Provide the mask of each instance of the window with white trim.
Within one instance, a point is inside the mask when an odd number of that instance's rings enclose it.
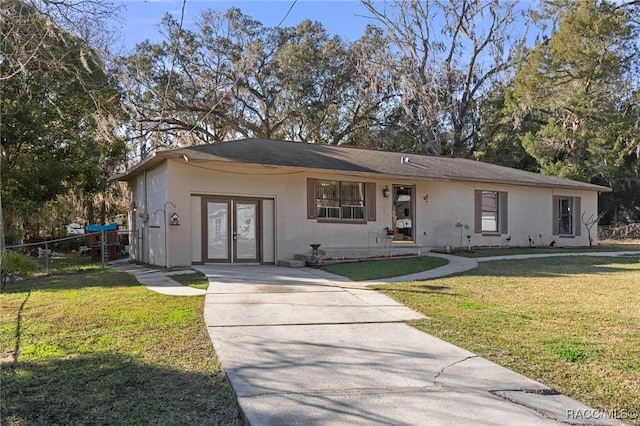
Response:
[[[508,233],[508,193],[500,191],[475,190],[475,233],[481,233],[487,235],[499,235]]]
[[[563,237],[581,236],[581,224],[580,220],[581,216],[581,197],[576,197],[560,195],[558,196],[553,196],[553,235],[557,235]]]
[[[482,191],[482,232],[498,232],[499,217],[498,200],[498,193],[494,191]]]
[[[567,197],[560,197],[557,199],[558,205],[558,233],[561,235],[573,235],[574,224],[573,223],[573,198]]]
[[[365,221],[365,184],[358,182],[324,181],[319,179],[316,183],[316,197],[317,219],[324,219],[360,221]]]

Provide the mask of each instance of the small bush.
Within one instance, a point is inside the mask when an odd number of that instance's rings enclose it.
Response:
[[[10,251],[4,251],[2,258],[2,284],[4,285],[6,279],[10,276],[18,275],[23,278],[30,278],[38,269],[38,265],[35,261],[20,253],[8,250]]]

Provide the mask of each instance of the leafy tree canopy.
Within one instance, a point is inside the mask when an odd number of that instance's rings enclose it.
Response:
[[[526,53],[517,70],[512,88],[507,94],[507,104],[526,153],[536,159],[543,173],[611,186],[615,192],[605,203],[615,211],[621,202],[628,214],[638,202],[640,165],[638,161],[638,150],[640,139],[638,132],[638,59],[638,9],[615,3],[582,0],[547,2],[538,17],[551,23],[551,33]]]
[[[0,134],[2,149],[2,198],[5,230],[13,235],[47,202],[70,191],[92,194],[105,189],[108,176],[125,157],[125,144],[114,135],[120,112],[120,95],[114,80],[108,76],[97,54],[79,38],[63,30],[39,14],[37,10],[19,2],[11,2],[16,17],[28,28],[38,28],[42,44],[46,44],[47,49],[33,49],[33,57],[12,72],[6,68],[14,66],[15,62],[2,62],[0,75],[7,76],[2,83]],[[18,30],[14,21],[12,31],[3,40],[3,53],[10,55],[20,39],[22,28]],[[54,56],[58,61],[45,60]]]

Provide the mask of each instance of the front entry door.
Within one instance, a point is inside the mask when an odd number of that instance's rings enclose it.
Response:
[[[405,241],[410,242],[414,241],[414,211],[415,207],[414,202],[414,187],[405,185],[393,185],[393,204],[392,217],[394,228],[394,242],[398,242]]]
[[[248,263],[260,261],[259,244],[259,200],[213,199],[207,199],[204,204],[204,218],[203,229],[205,236],[203,251],[206,262],[239,263]]]

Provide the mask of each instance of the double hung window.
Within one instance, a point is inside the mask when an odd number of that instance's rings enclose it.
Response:
[[[333,180],[324,180],[309,178],[307,182],[307,218],[325,222],[339,222],[360,224],[376,220],[376,184],[371,182],[357,182]]]
[[[358,182],[347,182],[318,180],[316,183],[316,197],[317,219],[347,220],[356,221],[365,221],[365,184]]]
[[[581,232],[580,220],[581,216],[581,197],[557,196],[553,196],[553,234],[561,236],[579,236]]]
[[[475,232],[490,235],[508,234],[508,192],[477,190],[475,192]]]

